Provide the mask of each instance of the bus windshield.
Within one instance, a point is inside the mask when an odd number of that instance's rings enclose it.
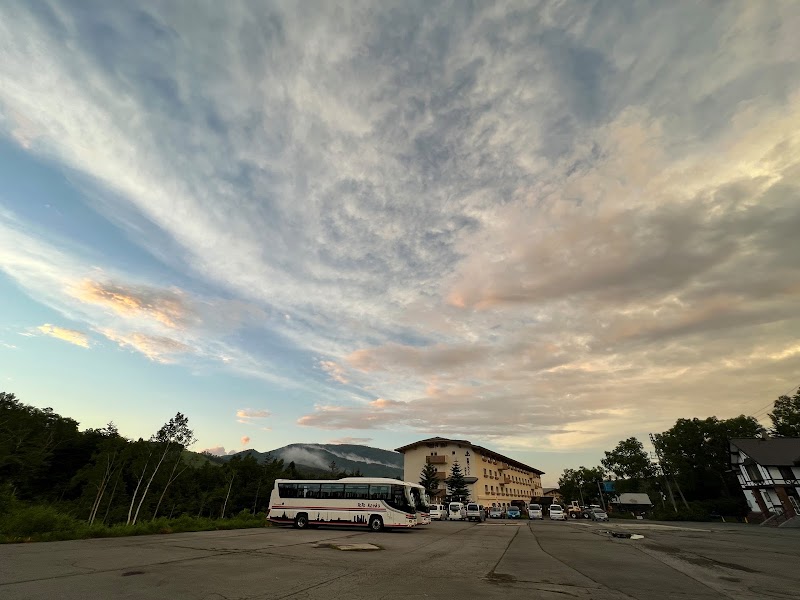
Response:
[[[429,512],[429,504],[427,496],[422,488],[411,487],[410,489],[411,497],[413,501],[413,504],[417,510],[424,512]]]

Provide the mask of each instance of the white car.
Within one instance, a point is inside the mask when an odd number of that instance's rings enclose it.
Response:
[[[566,515],[563,510],[561,506],[557,504],[552,504],[549,509],[549,515],[551,520],[566,520]]]
[[[447,520],[447,508],[445,505],[435,504],[431,504],[430,507],[430,514],[431,520]]]
[[[529,504],[528,511],[529,519],[543,519],[543,512],[541,504]]]

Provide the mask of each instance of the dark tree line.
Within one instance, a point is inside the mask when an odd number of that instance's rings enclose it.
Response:
[[[81,430],[75,420],[59,415],[49,408],[41,409],[24,404],[11,393],[0,392],[0,513],[9,501],[49,505],[89,523],[131,524],[160,517],[177,517],[183,515],[224,518],[246,510],[254,514],[266,510],[275,479],[306,477],[292,462],[287,465],[281,460],[270,460],[260,463],[252,456],[236,456],[226,461],[210,455],[202,455],[186,451],[195,439],[186,416],[178,413],[157,430],[150,439],[131,440],[121,436],[113,422],[103,428]],[[334,467],[324,477],[333,478],[349,475]]]
[[[757,437],[766,433],[776,437],[800,437],[800,388],[794,396],[781,396],[775,401],[773,410],[769,415],[772,426],[766,430],[754,417],[742,415],[728,419],[708,418],[678,419],[673,427],[652,437],[656,456],[651,456],[637,438],[633,437],[620,441],[614,449],[605,452],[600,466],[593,468],[566,469],[559,480],[559,488],[566,501],[579,500],[583,503],[599,502],[598,482],[607,479],[615,479],[615,493],[642,492],[649,493],[654,502],[661,502],[665,512],[721,512],[732,515],[747,513],[747,505],[738,481],[730,464],[729,445],[731,439]]]

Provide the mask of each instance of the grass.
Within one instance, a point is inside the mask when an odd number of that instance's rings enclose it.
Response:
[[[18,508],[9,514],[0,517],[0,543],[16,543],[73,540],[78,539],[131,536],[188,532],[268,527],[264,513],[253,515],[246,510],[233,517],[226,519],[214,519],[184,515],[173,519],[161,518],[139,522],[134,525],[121,524],[108,526],[100,524],[89,525],[84,521],[80,521],[49,506],[36,505]]]

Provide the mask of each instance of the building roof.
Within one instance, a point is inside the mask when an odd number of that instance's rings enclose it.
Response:
[[[440,437],[426,438],[398,448],[395,451],[403,453],[423,445],[438,443],[452,443],[465,445],[470,447],[484,455],[501,461],[518,468],[542,475],[544,472],[506,456],[484,447],[473,444],[467,440],[451,439]]]
[[[745,439],[731,439],[731,446],[739,449],[762,466],[800,466],[800,438],[747,438]]]

